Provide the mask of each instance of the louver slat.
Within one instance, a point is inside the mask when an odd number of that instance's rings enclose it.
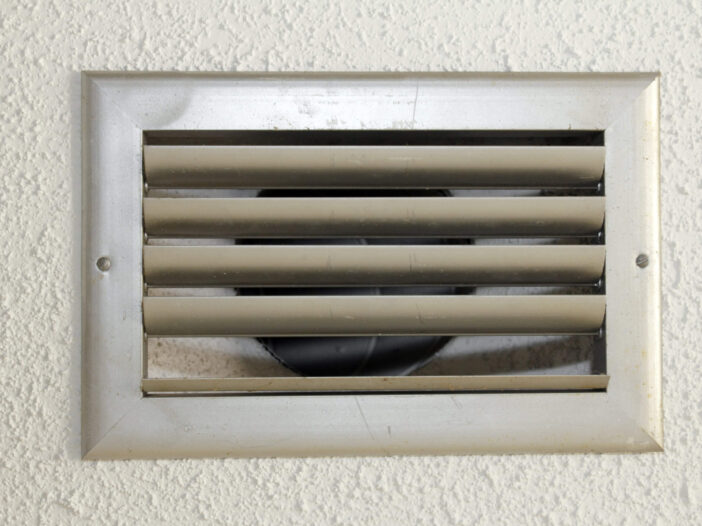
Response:
[[[340,198],[144,198],[144,226],[149,236],[193,237],[468,237],[491,236],[578,236],[596,234],[603,226],[605,202],[602,196],[580,197],[493,197]]]
[[[572,389],[583,390],[606,389],[610,377],[606,375],[539,375],[504,376],[500,375],[488,376],[445,376],[423,377],[419,376],[391,377],[291,377],[265,378],[256,377],[242,378],[151,378],[142,380],[142,389],[147,393],[250,392],[301,392],[392,391],[396,392],[405,391],[419,392],[426,391],[520,391],[528,390],[539,391]]]
[[[145,297],[143,303],[144,329],[151,336],[198,336],[211,335],[268,336],[418,335],[507,334],[589,334],[599,332],[605,314],[605,297],[595,295],[569,296],[341,296],[225,297]]]
[[[150,286],[287,286],[437,285],[444,284],[462,285],[555,284],[592,284],[601,278],[606,250],[603,245],[583,246],[378,246],[144,246],[144,278]]]
[[[150,187],[205,188],[433,188],[505,187],[579,187],[596,185],[603,175],[604,147],[598,146],[297,146],[172,146],[153,145],[144,147],[144,163],[146,180]]]

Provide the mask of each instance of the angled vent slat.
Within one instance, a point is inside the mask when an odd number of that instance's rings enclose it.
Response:
[[[539,375],[506,376],[502,375],[420,377],[416,376],[384,377],[381,382],[372,377],[354,377],[350,378],[332,377],[305,378],[301,377],[262,378],[258,377],[244,378],[158,378],[142,380],[142,387],[145,391],[153,393],[260,392],[300,392],[388,391],[392,392],[411,391],[525,391],[546,391],[571,389],[580,390],[605,389],[609,382],[609,375]]]
[[[214,297],[144,297],[143,308],[145,332],[155,336],[185,336],[208,335],[269,336],[432,335],[499,334],[593,334],[598,332],[603,323],[606,299],[600,295],[564,295],[560,296],[318,296]]]
[[[144,246],[144,278],[149,286],[189,287],[198,286],[248,286],[267,287],[397,285],[491,285],[594,284],[602,277],[606,249],[601,245],[555,246],[472,246],[468,245],[342,246],[268,246],[240,245],[236,246]]]
[[[389,237],[584,236],[597,234],[603,226],[605,202],[603,196],[577,196],[573,197],[452,197],[284,198],[144,198],[144,228],[147,235],[179,237]]]
[[[459,188],[482,187],[572,187],[595,186],[602,177],[604,164],[604,146],[424,146],[291,146],[151,145],[144,148],[144,163],[146,180],[150,187],[207,188]]]

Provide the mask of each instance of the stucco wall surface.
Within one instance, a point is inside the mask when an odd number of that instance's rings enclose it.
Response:
[[[0,365],[0,523],[4,524],[473,524],[702,524],[702,384],[700,377],[701,296],[702,154],[702,3],[698,0],[466,2],[453,1],[295,0],[238,2],[125,0],[112,2],[60,0],[1,0],[0,7]],[[158,461],[150,462],[81,462],[79,444],[78,253],[74,232],[79,216],[79,71],[87,69],[140,70],[311,70],[662,71],[662,186],[663,222],[665,453],[636,456],[611,455]]]

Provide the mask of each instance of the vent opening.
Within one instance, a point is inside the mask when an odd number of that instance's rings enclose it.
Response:
[[[599,131],[525,132],[427,131],[244,131],[220,132],[144,132],[145,201],[144,214],[145,325],[149,376],[166,377],[402,376],[407,375],[563,374],[584,375],[604,373],[603,318],[604,235],[603,133]]]

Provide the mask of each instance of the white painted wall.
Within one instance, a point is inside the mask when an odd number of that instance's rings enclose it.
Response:
[[[300,0],[235,2],[126,0],[111,2],[60,0],[2,0],[0,7],[0,375],[0,519],[3,524],[191,524],[195,523],[228,524],[702,524],[702,385],[700,381],[702,193],[702,64],[701,1],[573,2],[539,1],[512,2]],[[665,453],[636,456],[606,455],[343,459],[231,460],[134,462],[84,462],[79,459],[79,376],[77,268],[79,249],[73,234],[79,218],[79,71],[84,69],[183,70],[455,70],[662,71],[662,181],[663,185]]]

